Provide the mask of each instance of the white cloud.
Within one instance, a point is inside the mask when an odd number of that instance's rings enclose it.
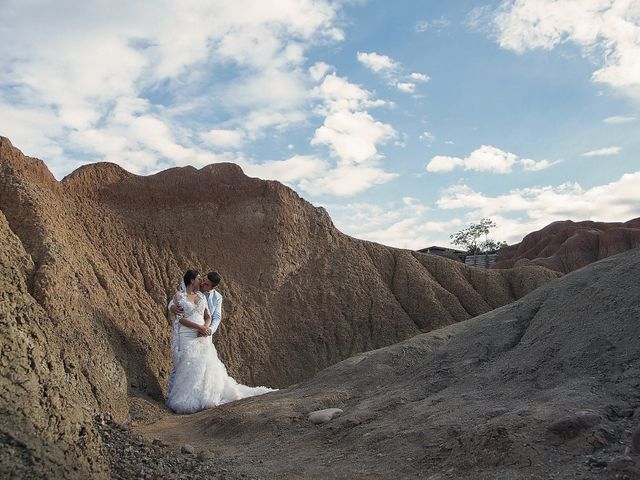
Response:
[[[28,146],[32,148],[24,153],[34,156],[38,156],[42,159],[52,162],[63,162],[63,150],[60,144],[52,142],[43,135],[34,135],[34,132],[48,132],[50,136],[56,138],[63,135],[64,130],[57,120],[56,113],[46,107],[17,105],[12,105],[0,99],[0,134],[10,139],[14,145],[18,147]]]
[[[543,160],[537,161],[530,159],[521,159],[519,161],[525,171],[541,171],[546,169],[558,163],[558,161],[551,162],[547,160]]]
[[[502,4],[494,20],[501,47],[521,53],[529,49],[541,48],[549,50],[565,42],[571,42],[582,48],[585,56],[592,58],[598,54],[600,67],[593,72],[592,81],[604,83],[633,95],[640,95],[640,3],[636,0],[508,0]]]
[[[386,102],[373,98],[372,93],[334,73],[325,76],[321,85],[314,89],[314,95],[323,102],[317,109],[318,113],[324,115],[323,125],[316,129],[310,143],[313,146],[326,146],[335,164],[330,165],[316,178],[308,178],[298,182],[298,187],[314,195],[326,195],[349,196],[363,191],[376,185],[388,182],[397,177],[397,174],[387,172],[379,165],[383,157],[378,147],[399,136],[392,126],[376,120],[366,109],[385,105]]]
[[[490,196],[475,191],[466,185],[458,185],[448,188],[437,202],[439,209],[469,209],[468,217],[473,218],[491,217],[505,219],[507,215],[512,216],[516,214],[521,216],[507,221],[510,227],[500,231],[497,237],[511,243],[520,240],[523,235],[559,219],[613,221],[624,221],[640,216],[640,191],[637,187],[640,181],[640,172],[625,174],[616,181],[586,189],[582,188],[578,183],[570,182],[555,186],[549,186],[515,189],[504,195]]]
[[[324,78],[330,71],[335,70],[332,66],[324,62],[317,62],[309,68],[309,73],[312,80],[318,82]]]
[[[149,8],[148,2],[114,1],[105,3],[73,4],[73,16],[62,2],[11,2],[3,6],[3,26],[0,30],[0,110],[20,110],[20,115],[0,118],[0,129],[26,152],[53,160],[52,170],[58,175],[66,173],[76,164],[63,164],[61,151],[72,151],[87,158],[115,160],[138,173],[148,173],[192,158],[197,162],[220,158],[199,149],[192,141],[214,126],[205,124],[184,126],[183,117],[206,118],[201,112],[223,111],[232,118],[224,125],[229,130],[246,129],[252,138],[263,134],[266,128],[281,129],[308,118],[309,90],[308,79],[320,74],[321,66],[309,73],[304,67],[306,50],[311,46],[340,41],[344,35],[337,26],[339,4],[324,0],[276,0],[267,3],[257,0],[238,2],[179,2],[175,0],[161,0]],[[221,79],[218,72],[222,67],[234,77]],[[134,110],[123,112],[125,104],[137,106]]]
[[[404,205],[413,215],[418,216],[424,215],[430,208],[421,203],[420,200],[415,198],[406,196],[402,198],[402,202]]]
[[[408,82],[398,82],[395,86],[399,89],[398,90],[409,93],[414,93],[416,86],[414,83]]]
[[[185,133],[180,129],[171,128],[168,123],[157,117],[146,113],[148,104],[140,99],[120,98],[112,109],[109,123],[97,128],[92,128],[73,130],[65,134],[64,144],[79,151],[85,152],[88,157],[94,156],[102,160],[117,163],[129,171],[146,174],[151,173],[163,167],[190,164],[196,166],[202,166],[209,163],[233,160],[227,155],[215,155],[194,147],[185,147],[181,136]],[[60,169],[64,171],[80,165],[76,163],[70,163],[63,158],[60,162]],[[50,167],[55,174],[58,164],[49,162]]]
[[[323,101],[323,106],[319,109],[319,113],[327,114],[333,112],[344,110],[356,110],[385,105],[386,102],[373,99],[371,92],[357,85],[350,82],[345,78],[338,76],[334,73],[326,76],[320,86],[315,87],[312,94]]]
[[[450,245],[449,235],[458,230],[467,222],[486,217],[493,219],[498,226],[492,232],[492,238],[510,243],[518,242],[527,234],[560,219],[610,221],[626,221],[640,216],[640,172],[626,174],[612,182],[586,189],[574,182],[568,182],[561,185],[514,189],[505,194],[492,196],[476,191],[464,183],[447,188],[437,202],[435,211],[414,198],[404,197],[401,202],[394,202],[384,205],[360,203],[327,206],[337,226],[357,237],[398,247],[417,249],[435,244],[445,246]],[[435,220],[444,216],[445,220]]]
[[[385,225],[394,223],[403,218],[402,208],[398,208],[396,203],[389,205],[382,205],[360,202],[356,203],[325,204],[324,206],[330,211],[332,218],[338,227],[358,235],[365,231],[378,229]]]
[[[286,71],[268,66],[262,70],[228,85],[224,90],[224,104],[229,110],[234,111],[246,112],[243,117],[241,113],[234,122],[238,128],[243,128],[253,137],[259,137],[267,129],[271,127],[283,129],[304,120],[307,114],[304,109],[310,95],[305,84],[305,77],[302,71],[293,69]]]
[[[236,149],[242,146],[244,138],[244,133],[239,130],[217,129],[213,129],[209,131],[202,133],[201,137],[207,144],[224,149]]]
[[[258,164],[244,161],[239,163],[247,175],[258,177],[264,179],[278,180],[284,183],[289,183],[302,181],[306,179],[312,179],[325,172],[327,167],[326,162],[313,156],[303,156],[297,155],[285,160],[274,160],[265,162]]]
[[[636,116],[612,116],[604,119],[603,122],[607,124],[622,124],[631,123],[636,121],[638,117]]]
[[[429,22],[427,21],[421,20],[416,23],[415,27],[414,27],[417,32],[422,33],[426,32],[429,28]]]
[[[430,80],[429,76],[421,73],[415,72],[408,75],[402,74],[403,68],[401,64],[388,56],[379,54],[374,52],[369,53],[357,52],[357,60],[370,70],[382,76],[386,81],[390,85],[405,93],[414,93],[416,89],[416,82],[424,83]]]
[[[407,142],[408,136],[406,133],[402,133],[399,137],[396,137],[396,139],[393,144],[398,147],[402,148],[406,148],[407,146]]]
[[[438,155],[433,157],[431,161],[426,165],[426,170],[430,172],[449,172],[459,167],[463,167],[465,164],[465,160],[457,157],[447,156],[442,156]]]
[[[255,110],[247,114],[246,118],[232,122],[241,126],[247,130],[247,134],[252,138],[257,138],[265,135],[261,132],[270,127],[280,130],[299,124],[307,120],[307,113],[301,110],[293,109],[286,111],[282,111],[275,108],[264,108]]]
[[[492,23],[493,19],[493,10],[491,6],[487,5],[481,5],[473,8],[467,15],[466,20],[466,24],[473,29],[483,31],[488,33],[487,26]]]
[[[351,196],[364,191],[375,185],[386,183],[399,176],[394,173],[389,173],[376,166],[359,165],[359,166],[347,164],[348,165],[340,165],[333,169],[329,170],[314,178],[302,180],[298,184],[302,189],[312,194],[317,195]]]
[[[365,232],[357,236],[364,239],[400,248],[404,248],[416,250],[437,244],[447,246],[449,243],[447,234],[459,226],[459,220],[455,219],[448,221],[424,221],[420,218],[408,217],[379,229]]]
[[[318,103],[312,108],[315,114],[323,117],[322,124],[316,129],[309,143],[316,147],[327,147],[330,156],[316,155],[295,155],[287,159],[262,162],[244,159],[240,152],[234,159],[230,154],[204,156],[201,152],[199,158],[233,160],[242,166],[248,174],[281,181],[301,190],[317,195],[350,196],[395,178],[397,174],[387,172],[380,166],[383,156],[379,150],[380,146],[397,137],[395,130],[389,125],[377,120],[366,110],[388,104],[384,101],[374,98],[371,92],[337,75],[333,66],[318,61],[308,69],[308,79],[321,83],[311,89],[307,97],[302,96],[299,101],[313,99]],[[241,110],[249,105],[256,106],[241,122],[226,121],[224,125],[238,128],[217,128],[198,134],[206,144],[222,149],[238,148],[248,141],[258,138],[262,129],[274,125],[280,127],[308,121],[304,113],[294,108],[276,108],[271,104],[276,103],[281,107],[289,102],[295,107],[298,101],[290,93],[300,92],[304,81],[302,70],[298,69],[288,76],[277,70],[265,68],[256,76],[249,78],[243,83],[231,86],[224,95],[232,98],[226,102]],[[181,157],[188,157],[191,152],[179,152]],[[290,143],[286,147],[291,150],[295,147]]]
[[[420,33],[423,33],[429,30],[441,31],[450,25],[450,21],[445,17],[441,17],[441,18],[429,21],[430,20],[421,20],[417,22],[415,26],[415,30]]]
[[[357,52],[357,58],[359,62],[372,71],[376,73],[388,73],[393,72],[399,69],[400,65],[388,56],[372,52],[368,53],[364,52]]]
[[[589,151],[582,154],[582,156],[590,157],[595,156],[608,156],[617,155],[623,148],[616,146],[614,147],[610,147]]]
[[[416,198],[404,197],[401,202],[393,202],[383,205],[378,205],[367,203],[354,203],[343,205],[326,205],[337,227],[359,238],[400,248],[419,249],[436,244],[443,245],[449,245],[449,235],[462,224],[462,220],[453,217],[447,220],[436,220],[429,218],[430,209]]]
[[[297,155],[285,160],[275,160],[259,163],[242,159],[235,160],[249,175],[281,181],[313,195],[322,196],[330,195],[348,197],[362,192],[376,185],[387,183],[399,175],[387,172],[378,165],[383,156],[377,152],[377,145],[395,136],[395,131],[389,126],[377,121],[365,111],[354,111],[347,109],[335,109],[335,95],[330,95],[328,101],[334,108],[326,107],[322,110],[329,110],[323,126],[317,129],[311,145],[327,145],[334,159],[323,159],[316,156]],[[348,96],[353,97],[354,89],[347,88]],[[367,103],[367,98],[362,96],[363,104]]]
[[[410,79],[417,82],[427,82],[431,79],[430,78],[429,76],[421,73],[414,72],[409,75]]]
[[[355,112],[343,110],[328,115],[325,119],[323,126],[317,129],[311,142],[312,145],[327,145],[333,155],[338,157],[345,163],[349,162],[360,163],[378,158],[377,144],[382,144],[396,136],[395,130],[389,125],[375,120],[369,113],[361,111]]]
[[[303,72],[294,70],[286,71],[275,68],[267,67],[262,70],[251,75],[229,86],[225,91],[226,104],[247,109],[260,109],[265,108],[276,111],[286,111],[296,110],[299,105],[308,99]],[[269,94],[264,94],[267,89]]]
[[[517,157],[515,154],[501,150],[495,147],[484,145],[472,152],[465,160],[465,169],[479,171],[488,171],[498,173],[510,173],[513,165]]]
[[[517,163],[521,164],[524,170],[529,171],[538,171],[543,170],[557,163],[546,160],[537,161],[529,159],[522,159],[518,160],[518,156],[495,147],[486,145],[482,145],[481,147],[475,150],[468,156],[463,158],[448,156],[434,156],[431,161],[427,164],[426,169],[429,172],[449,172],[459,168],[472,171],[500,173],[502,174],[511,173],[513,166]]]
[[[246,174],[255,177],[280,181],[302,191],[318,196],[330,196],[349,197],[367,190],[373,186],[389,182],[399,175],[387,172],[371,162],[360,164],[349,163],[333,165],[331,161],[310,155],[295,155],[285,160],[272,160],[260,163],[240,158],[234,158],[235,163],[241,166]]]
[[[434,142],[436,138],[434,134],[430,132],[426,131],[419,135],[419,139],[424,142],[425,142],[430,145]]]
[[[366,109],[387,104],[374,98],[370,92],[344,78],[337,76],[335,72],[327,74],[334,68],[326,64],[318,63],[311,68],[311,77],[323,82],[312,90],[312,97],[321,101],[315,112],[325,117],[322,126],[316,130],[311,141],[312,146],[327,146],[333,158],[328,160],[318,156],[299,155],[283,160],[272,160],[260,163],[245,159],[240,155],[234,158],[227,154],[223,156],[200,153],[198,158],[213,161],[232,160],[241,165],[247,174],[280,181],[315,195],[350,196],[395,178],[397,174],[384,171],[379,165],[383,157],[377,148],[397,135],[392,127],[376,120]],[[295,118],[277,118],[287,113],[259,110],[253,112],[244,123],[244,129],[214,129],[200,134],[201,139],[209,145],[220,148],[235,148],[241,146],[248,136],[260,126],[276,123],[282,124]],[[120,115],[122,121],[131,122],[130,115]],[[187,157],[195,152],[178,152],[181,157]],[[293,144],[287,144],[289,150],[294,148]],[[163,131],[171,139],[171,132]],[[157,141],[157,134],[149,136]],[[164,147],[170,150],[170,145]]]
[[[445,246],[450,245],[449,235],[458,230],[467,222],[486,217],[493,219],[498,226],[492,232],[492,238],[510,243],[518,242],[525,235],[560,219],[612,221],[624,221],[640,216],[640,190],[636,187],[640,181],[640,172],[626,174],[612,182],[586,189],[573,181],[559,185],[514,189],[505,194],[492,196],[479,192],[464,184],[455,185],[445,190],[436,204],[438,210],[433,210],[419,200],[411,197],[404,197],[401,201],[380,205],[357,203],[338,205],[326,205],[337,227],[357,237],[403,248],[418,249],[435,244]]]
[[[498,173],[510,173],[513,165],[517,159],[516,155],[501,150],[492,146],[483,145],[471,153],[468,157],[462,158],[446,156],[436,156],[426,165],[426,170],[430,172],[448,172],[463,166],[465,170],[484,171],[488,171]]]

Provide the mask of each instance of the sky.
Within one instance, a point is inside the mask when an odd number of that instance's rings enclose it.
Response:
[[[526,234],[557,220],[625,221],[640,216],[640,0],[508,0],[504,1],[348,0],[215,0],[94,1],[0,0],[0,133],[28,155],[42,159],[59,180],[83,164],[109,160],[138,175],[148,175],[171,167],[226,162],[238,163],[247,175],[284,182],[309,202],[327,209],[338,229],[352,236],[403,248],[418,249],[433,245],[450,246],[450,235],[485,217],[496,222],[493,239],[515,244]]]

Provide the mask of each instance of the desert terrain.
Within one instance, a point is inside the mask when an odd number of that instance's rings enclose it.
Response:
[[[88,164],[58,182],[42,161],[28,157],[0,137],[0,321],[2,325],[0,474],[8,478],[440,478],[589,478],[638,478],[638,458],[632,438],[638,422],[638,252],[635,233],[615,234],[626,240],[576,263],[535,260],[548,252],[538,246],[520,247],[497,270],[476,269],[448,259],[354,239],[337,230],[324,210],[313,206],[281,183],[248,177],[234,164],[215,164],[201,169],[175,168],[145,177],[134,175],[113,164]],[[170,328],[165,306],[186,268],[220,271],[225,315],[215,343],[232,376],[245,383],[271,385],[281,391],[188,416],[175,416],[163,406],[171,363]],[[341,414],[318,426],[308,420],[309,413],[328,408],[341,409]],[[625,224],[625,230],[637,230],[637,221]]]
[[[640,217],[624,222],[600,222],[588,221],[574,222],[570,220],[556,221],[540,230],[527,234],[520,243],[512,245],[500,250],[495,268],[510,268],[516,265],[540,265],[559,272],[568,273],[596,261],[631,249],[640,247]]]

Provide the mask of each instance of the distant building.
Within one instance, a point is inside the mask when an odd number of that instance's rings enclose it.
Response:
[[[418,252],[436,255],[459,260],[464,262],[468,252],[464,251],[445,247],[437,246],[432,246],[417,250]]]
[[[479,268],[492,268],[496,261],[497,254],[486,254],[470,255],[465,251],[438,246],[433,246],[417,250],[418,252],[436,255],[458,260],[465,263],[465,264]]]
[[[464,260],[466,265],[473,266],[479,268],[492,268],[496,262],[497,254],[481,254],[477,255],[470,255],[466,256]]]

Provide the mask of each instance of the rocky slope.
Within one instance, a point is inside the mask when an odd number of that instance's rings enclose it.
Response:
[[[559,272],[567,273],[599,260],[640,246],[640,217],[623,223],[617,222],[610,223],[589,221],[575,222],[567,220],[554,222],[540,230],[529,234],[520,243],[508,247],[500,251],[494,268],[511,268],[515,266],[534,265],[540,265]]]
[[[282,387],[308,378],[319,370],[357,353],[388,345],[423,332],[464,320],[513,301],[559,275],[539,266],[491,271],[477,270],[446,259],[391,248],[350,238],[335,229],[325,211],[314,207],[282,184],[246,177],[236,165],[220,164],[197,170],[191,167],[171,169],[149,177],[135,176],[110,163],[84,166],[58,183],[41,161],[24,156],[5,139],[0,137],[0,325],[2,329],[1,442],[11,448],[0,453],[0,472],[18,476],[101,477],[108,471],[92,416],[105,411],[120,423],[129,417],[129,397],[144,394],[161,401],[170,367],[170,330],[164,308],[184,269],[219,270],[224,278],[221,290],[225,298],[222,326],[216,336],[217,348],[232,374],[242,382]]]
[[[189,442],[197,452],[209,452],[217,462],[237,462],[236,472],[264,478],[350,478],[509,479],[640,479],[640,359],[637,342],[640,337],[640,248],[593,264],[546,285],[518,301],[475,318],[406,340],[390,347],[357,355],[322,371],[312,379],[286,390],[245,400],[189,416],[171,416],[140,428],[149,439],[159,438],[177,448]],[[339,407],[343,414],[317,426],[307,419],[311,411]]]

